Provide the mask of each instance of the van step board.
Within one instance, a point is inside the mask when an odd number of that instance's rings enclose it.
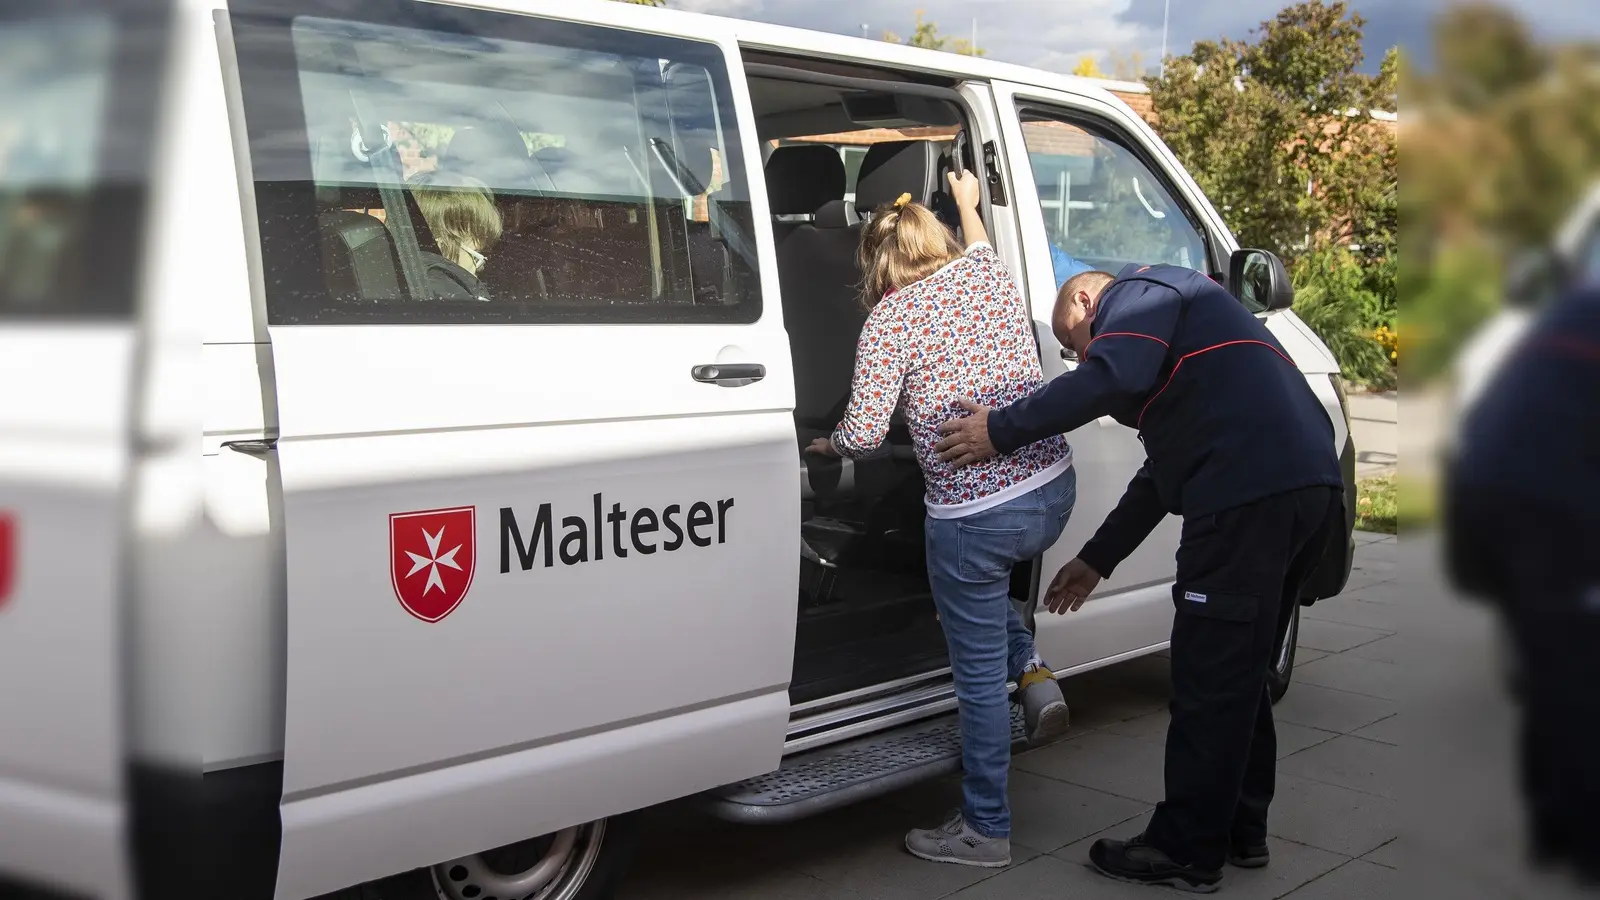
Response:
[[[931,778],[961,771],[960,730],[954,713],[873,735],[784,758],[779,770],[712,791],[706,796],[708,811],[720,819],[744,823],[779,823],[790,822],[892,792]],[[1011,714],[1013,746],[1026,740],[1021,707],[1013,704]]]

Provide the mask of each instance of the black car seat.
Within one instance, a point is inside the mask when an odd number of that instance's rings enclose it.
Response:
[[[406,298],[396,251],[389,231],[378,218],[363,213],[340,209],[322,212],[318,218],[325,281],[331,294],[347,302],[381,303],[402,301]]]
[[[914,200],[931,208],[946,225],[954,230],[959,224],[959,218],[945,181],[945,173],[951,168],[950,149],[942,143],[925,140],[905,140],[873,144],[863,159],[858,177],[855,205],[862,218],[866,219],[883,204],[893,203],[903,193],[910,193]]]
[[[829,415],[849,395],[856,345],[867,313],[859,301],[860,272],[855,261],[860,231],[849,223],[843,198],[846,179],[844,163],[835,148],[821,144],[782,146],[773,151],[764,168],[770,207],[774,217],[809,217],[803,221],[775,220],[774,229],[784,316],[793,355],[796,391],[795,419],[803,435],[830,433],[839,420]]]

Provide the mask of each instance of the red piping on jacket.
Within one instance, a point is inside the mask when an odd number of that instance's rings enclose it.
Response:
[[[1142,409],[1135,427],[1142,427],[1142,419],[1149,407],[1170,385],[1184,361],[1192,357],[1217,349],[1230,346],[1254,344],[1266,347],[1278,355],[1293,367],[1298,368],[1292,360],[1271,344],[1263,341],[1251,339],[1244,339],[1224,342],[1199,349],[1182,356],[1175,365],[1165,384],[1150,398]]]
[[[1118,332],[1114,333],[1104,333],[1093,338],[1085,347],[1083,355],[1087,357],[1089,348],[1092,347],[1093,343],[1103,338],[1115,336],[1129,336],[1145,338],[1160,343],[1164,348],[1169,346],[1167,342],[1154,336],[1141,333],[1127,332]]]

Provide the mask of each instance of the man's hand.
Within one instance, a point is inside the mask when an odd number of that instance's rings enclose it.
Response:
[[[959,176],[953,171],[946,173],[951,195],[959,210],[977,210],[981,202],[982,184],[977,176],[970,171],[963,169]]]
[[[1059,614],[1080,609],[1083,604],[1101,580],[1101,576],[1080,558],[1074,558],[1062,567],[1051,583],[1045,597],[1046,608],[1053,613]]]
[[[829,438],[815,438],[805,450],[805,454],[836,458],[840,456]]]
[[[959,468],[989,459],[999,455],[990,441],[988,426],[990,408],[962,398],[958,404],[971,415],[945,422],[939,426],[939,433],[946,436],[934,446],[941,460],[948,462]]]

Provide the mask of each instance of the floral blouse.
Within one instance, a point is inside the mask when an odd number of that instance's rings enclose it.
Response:
[[[926,502],[933,517],[955,517],[981,511],[1044,482],[1071,465],[1071,450],[1063,435],[1043,440],[1012,453],[959,469],[939,459],[934,449],[942,422],[967,415],[957,402],[964,398],[992,408],[1009,405],[1041,387],[1044,380],[1028,310],[1006,266],[988,243],[975,243],[961,257],[926,278],[884,297],[870,313],[859,339],[852,393],[847,414],[831,438],[840,455],[859,458],[877,449],[885,439],[896,408],[903,408],[927,486]]]

